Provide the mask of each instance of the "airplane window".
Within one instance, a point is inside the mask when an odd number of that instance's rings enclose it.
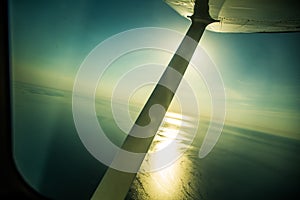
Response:
[[[127,1],[88,1],[80,0],[26,1],[10,0],[9,5],[9,38],[12,81],[13,153],[15,163],[24,180],[37,192],[50,199],[98,199],[102,196],[96,192],[103,182],[108,165],[92,153],[92,148],[108,149],[105,144],[97,143],[98,131],[85,140],[92,130],[94,118],[113,146],[120,148],[157,84],[170,62],[191,24],[190,20],[179,15],[181,6],[187,5],[189,12],[195,1],[184,1],[174,7],[174,1],[165,2],[160,0],[144,1],[135,0]],[[205,30],[191,60],[177,90],[171,91],[175,94],[161,121],[156,122],[159,127],[148,152],[154,153],[169,147],[165,154],[151,158],[146,157],[126,194],[127,199],[276,199],[297,193],[300,174],[300,124],[299,68],[300,36],[299,30],[270,31],[263,33],[246,33],[252,27],[233,32],[230,26],[223,33],[219,26]],[[214,117],[222,119],[215,106],[224,104],[224,121],[213,121]],[[211,150],[201,157],[201,149],[205,143],[211,145]],[[110,180],[112,184],[128,179],[118,176]],[[184,57],[194,43],[190,43],[178,59]],[[165,85],[176,80],[177,74],[165,80]],[[209,134],[218,128],[222,130],[219,137]],[[154,118],[149,114],[152,121],[161,110],[153,110]],[[110,154],[108,150],[99,152],[104,157]],[[105,188],[108,193],[118,193],[112,188]],[[85,141],[94,141],[92,147],[87,147]],[[160,92],[157,97],[168,98]],[[92,102],[92,106],[86,106],[85,102]],[[106,63],[106,68],[97,63]],[[122,50],[127,44],[131,48]],[[94,108],[91,118],[89,110]],[[81,120],[76,121],[77,112]],[[214,9],[221,5],[216,2]],[[87,68],[89,73],[84,74]]]

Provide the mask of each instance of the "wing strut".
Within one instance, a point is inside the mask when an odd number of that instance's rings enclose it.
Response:
[[[137,153],[147,153],[150,146],[172,100],[175,93],[167,88],[175,88],[174,92],[179,85],[184,74],[205,29],[208,24],[214,21],[209,15],[208,10],[208,0],[196,0],[194,9],[194,13],[191,17],[192,23],[187,32],[185,37],[182,41],[176,52],[152,93],[148,100],[144,106],[129,134],[122,145],[122,149]],[[99,199],[104,200],[120,200],[125,198],[137,173],[131,173],[119,171],[109,167],[93,195],[91,199],[95,200]],[[154,116],[149,117],[149,112],[151,107],[158,104],[163,107],[162,112],[156,112]],[[133,136],[139,134],[140,135],[138,126],[146,127],[148,128],[142,130],[148,135],[149,133],[153,136],[142,138]],[[143,160],[136,161],[124,160],[124,162],[138,162],[133,165],[140,167]],[[176,70],[181,76],[180,78],[174,77],[174,73],[170,72]],[[177,54],[177,52],[184,52],[186,60],[184,59]],[[151,121],[156,121],[149,126],[148,126]],[[191,39],[197,42],[191,43]],[[114,159],[123,159],[117,157]],[[165,84],[159,84],[163,82]]]

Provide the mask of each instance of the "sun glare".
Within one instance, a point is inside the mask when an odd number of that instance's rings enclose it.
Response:
[[[183,173],[182,167],[188,168],[190,164],[187,159],[184,155],[182,149],[187,146],[183,141],[192,139],[186,134],[186,129],[195,128],[191,126],[192,122],[189,122],[190,117],[174,112],[167,112],[161,126],[158,131],[150,148],[149,153],[152,153],[163,150],[165,148],[169,148],[167,153],[159,153],[155,158],[150,161],[146,158],[143,164],[145,166],[159,166],[165,161],[166,157],[165,156],[179,158],[172,163],[164,168],[154,172],[148,173],[141,173],[138,175],[141,180],[144,184],[143,186],[150,194],[156,196],[151,196],[151,198],[158,199],[175,199],[180,196],[181,186],[181,179],[189,179],[189,175]]]

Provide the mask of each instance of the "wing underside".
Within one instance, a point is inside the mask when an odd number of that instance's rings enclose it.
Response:
[[[296,0],[220,0],[209,0],[209,13],[212,18],[219,21],[211,24],[206,28],[209,30],[219,32],[287,32],[300,31],[300,14],[299,10],[300,6],[300,2]],[[163,0],[181,15],[186,18],[192,15],[194,11],[195,0]]]

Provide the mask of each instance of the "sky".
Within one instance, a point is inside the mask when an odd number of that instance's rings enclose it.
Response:
[[[224,81],[227,98],[227,119],[246,124],[251,124],[258,127],[264,127],[265,131],[272,132],[277,132],[274,130],[279,130],[285,135],[288,131],[293,138],[299,138],[299,126],[297,121],[299,121],[299,83],[300,77],[299,64],[300,60],[298,54],[300,37],[300,33],[270,33],[248,34],[220,34],[214,36],[214,39],[210,40],[210,45],[206,45],[207,50],[218,67],[222,75]]]
[[[173,29],[185,33],[190,22],[180,16],[161,0],[143,1],[134,0],[128,1],[84,1],[76,0],[74,1],[10,1],[11,38],[12,52],[13,57],[12,60],[16,70],[14,74],[16,79],[26,81],[34,81],[38,84],[44,84],[45,78],[41,81],[37,76],[34,80],[30,77],[34,73],[38,76],[46,71],[49,77],[64,81],[69,78],[71,83],[82,61],[92,49],[102,41],[120,32],[135,28],[146,27],[163,27]],[[54,81],[48,80],[48,84]],[[55,87],[62,87],[61,86],[53,85]],[[35,72],[31,71],[33,68]]]
[[[69,1],[54,0],[50,1],[31,0],[25,1],[13,0],[9,2],[10,9],[10,35],[12,70],[13,80],[59,89],[72,90],[74,79],[81,63],[91,50],[102,41],[116,34],[133,28],[150,27],[163,27],[185,33],[191,22],[179,15],[161,0],[143,1],[139,0],[121,1],[87,1],[83,0]],[[300,38],[300,33],[250,34],[231,34],[215,33],[206,31],[200,43],[218,67],[224,82],[227,100],[227,118],[228,122],[241,124],[254,127],[267,131],[294,138],[300,139],[298,132],[299,110],[299,67],[300,59],[298,55]],[[186,76],[187,80],[192,72],[188,70]]]

